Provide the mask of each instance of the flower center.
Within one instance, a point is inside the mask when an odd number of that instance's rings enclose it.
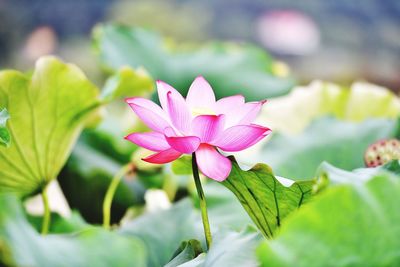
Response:
[[[208,108],[200,107],[195,107],[197,108],[192,108],[191,111],[193,117],[195,117],[201,115],[217,115],[212,109]]]

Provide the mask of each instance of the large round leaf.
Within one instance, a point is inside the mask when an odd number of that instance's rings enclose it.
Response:
[[[35,193],[47,185],[50,180],[55,179],[68,157],[75,142],[87,120],[99,105],[98,90],[76,66],[64,63],[53,57],[45,57],[38,60],[32,76],[25,75],[16,71],[0,71],[0,106],[7,108],[10,118],[7,125],[12,139],[10,147],[0,147],[0,192],[11,191],[21,195],[27,195]]]

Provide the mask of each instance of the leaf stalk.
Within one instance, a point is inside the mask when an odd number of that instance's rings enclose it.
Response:
[[[51,213],[50,209],[49,204],[47,193],[47,187],[46,187],[42,190],[41,194],[44,210],[41,233],[42,235],[46,235],[48,234],[51,220]]]
[[[128,165],[123,166],[115,175],[112,179],[112,180],[107,190],[103,203],[103,228],[108,229],[106,230],[110,229],[111,213],[111,208],[113,199],[116,191],[121,181],[124,176],[125,175],[130,172],[131,168],[131,164],[126,164]]]

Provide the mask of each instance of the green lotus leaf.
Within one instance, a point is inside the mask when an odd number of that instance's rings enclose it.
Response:
[[[297,180],[313,178],[316,170],[321,163],[325,161],[333,165],[346,170],[352,170],[356,168],[360,168],[364,166],[364,155],[365,151],[370,144],[381,139],[395,137],[398,125],[397,120],[385,119],[369,119],[362,122],[352,122],[344,121],[329,117],[317,119],[300,134],[296,135],[291,135],[278,133],[272,136],[270,140],[264,144],[257,153],[244,157],[239,158],[247,161],[256,160],[267,163],[273,169],[275,174]]]
[[[399,225],[400,217],[397,204],[400,200],[400,178],[389,173],[381,173],[376,175],[364,183],[349,183],[333,186],[322,192],[310,203],[288,218],[276,236],[274,240],[265,241],[257,252],[263,266],[273,267],[298,266],[316,267],[321,266],[398,266],[400,259],[399,249],[400,245],[400,229]]]
[[[257,164],[252,169],[245,171],[241,169],[234,159],[231,158],[232,162],[232,169],[230,174],[226,180],[221,183],[233,192],[256,225],[264,236],[269,238],[273,236],[277,228],[287,216],[298,209],[302,205],[308,202],[312,196],[312,188],[315,183],[314,180],[296,182],[286,179],[276,178],[272,172],[271,168],[264,164]]]
[[[264,50],[250,45],[238,45],[231,43],[210,43],[201,47],[190,49],[186,48],[178,49],[173,49],[167,46],[165,39],[154,32],[143,29],[112,25],[101,25],[94,30],[94,43],[100,58],[106,67],[115,70],[126,65],[136,68],[142,66],[156,79],[160,79],[169,83],[185,94],[194,78],[199,75],[203,75],[208,80],[215,90],[217,97],[221,97],[236,94],[244,94],[248,100],[259,100],[264,98],[286,94],[294,85],[294,79],[278,77],[274,74],[274,62]]]
[[[90,226],[81,231],[68,234],[53,234],[46,236],[42,236],[37,233],[28,222],[24,216],[21,206],[15,195],[0,194],[0,266],[30,266],[34,267],[55,266],[70,266],[83,267],[92,266],[96,267],[115,266],[136,266],[141,267],[146,265],[147,252],[142,242],[136,238],[123,236],[117,233],[110,232],[98,227]]]
[[[9,131],[8,130],[6,123],[9,118],[9,114],[7,110],[5,109],[0,109],[0,145],[8,147],[10,143],[11,140]]]
[[[203,250],[199,241],[194,239],[190,239],[192,240],[182,242],[180,246],[174,254],[172,260],[167,264],[163,267],[176,267],[193,259],[203,252]]]
[[[139,68],[135,70],[128,66],[123,66],[113,75],[109,78],[107,80],[102,90],[101,99],[105,102],[109,102],[116,99],[124,97],[135,96],[142,96],[150,94],[154,91],[154,82],[147,72],[147,71],[142,68]]]
[[[127,237],[132,236],[141,239],[144,243],[149,253],[148,262],[148,266],[163,266],[169,262],[177,248],[183,241],[191,239],[199,239],[204,237],[200,227],[201,221],[199,214],[193,207],[193,205],[189,199],[184,199],[169,209],[161,211],[146,214],[132,221],[128,222],[119,229],[119,233]]]
[[[272,99],[265,105],[259,119],[263,124],[267,125],[275,131],[281,132],[287,134],[296,134],[301,132],[309,125],[311,121],[321,116],[332,115],[339,119],[354,122],[359,122],[369,118],[397,118],[400,114],[400,99],[392,92],[385,88],[375,85],[367,83],[359,82],[354,83],[350,88],[345,88],[335,84],[321,81],[314,81],[310,85],[296,88],[288,95]]]
[[[53,57],[43,57],[37,61],[35,69],[30,77],[17,71],[7,70],[0,72],[0,106],[7,108],[10,115],[8,123],[8,128],[13,141],[9,148],[0,147],[0,192],[14,192],[22,196],[33,194],[44,188],[51,180],[55,179],[67,159],[76,140],[85,124],[95,113],[99,105],[98,90],[75,65],[66,64]]]
[[[255,252],[256,249],[262,240],[262,235],[254,231],[255,230],[250,227],[240,232],[225,231],[221,231],[214,236],[213,244],[208,252],[200,254],[195,258],[179,265],[173,265],[171,266],[184,267],[202,267],[237,266],[255,267],[259,265]]]

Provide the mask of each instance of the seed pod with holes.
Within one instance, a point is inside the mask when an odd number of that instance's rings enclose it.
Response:
[[[367,167],[376,167],[384,164],[392,160],[400,159],[400,141],[396,139],[387,139],[385,140],[381,140],[370,145],[367,149],[364,157],[365,163]]]

